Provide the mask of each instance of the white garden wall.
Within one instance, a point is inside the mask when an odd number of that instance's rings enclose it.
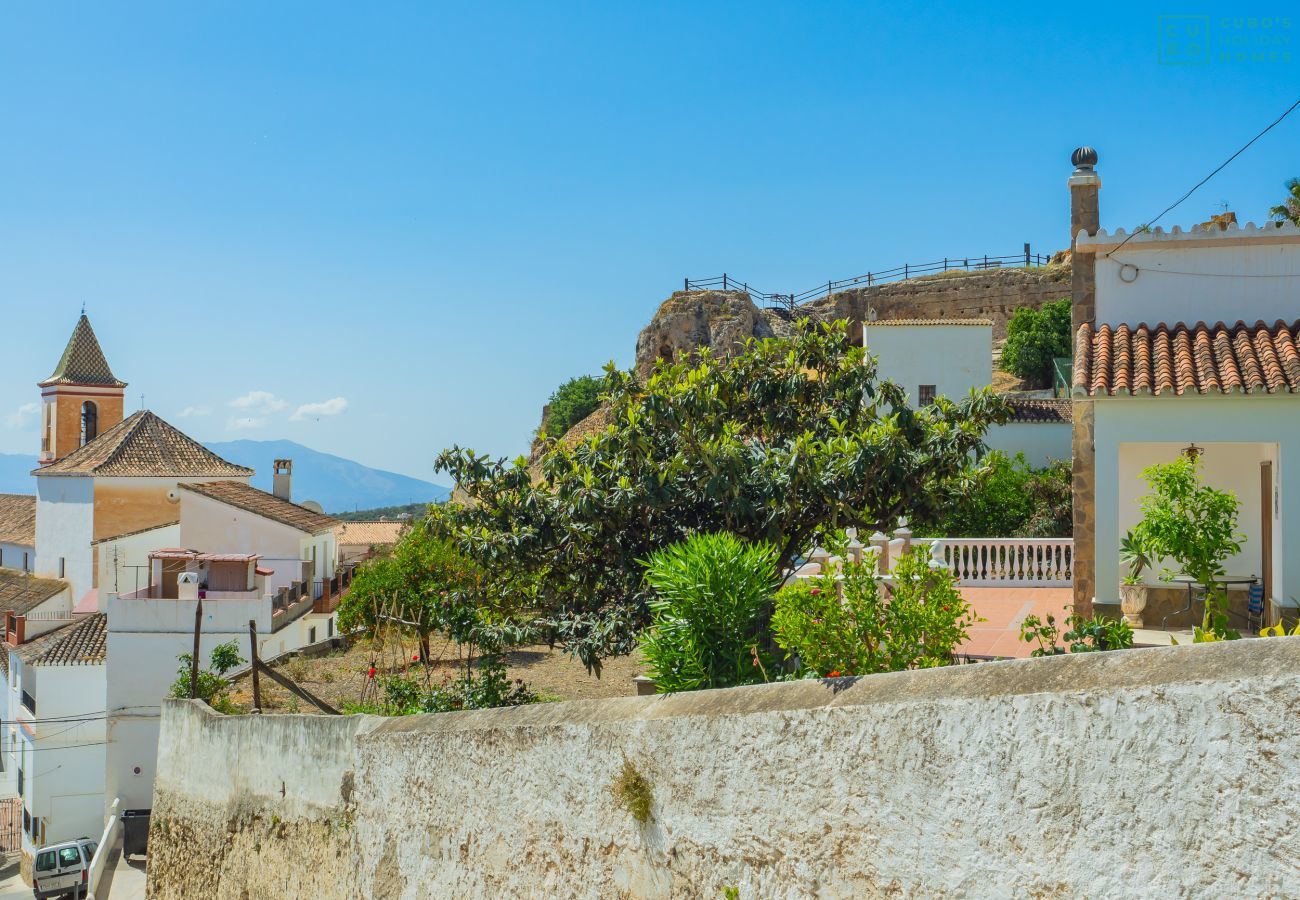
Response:
[[[278,716],[221,717],[199,704],[170,700],[165,707],[150,841],[151,898],[416,897],[710,897],[733,885],[742,897],[992,896],[1294,896],[1300,893],[1300,872],[1291,849],[1300,819],[1287,769],[1300,755],[1300,637],[983,664],[831,682],[802,682],[657,697],[546,704],[516,709],[402,718]],[[611,787],[626,759],[652,783],[653,820],[641,825],[614,800]]]

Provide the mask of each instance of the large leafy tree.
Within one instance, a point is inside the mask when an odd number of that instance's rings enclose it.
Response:
[[[739,352],[724,358],[704,350],[691,360],[659,364],[647,378],[608,366],[603,388],[611,406],[609,426],[572,447],[551,445],[540,460],[540,472],[456,447],[441,453],[436,466],[452,475],[469,501],[454,514],[453,533],[466,552],[487,569],[522,569],[534,576],[538,608],[552,638],[572,650],[596,672],[602,655],[629,652],[649,617],[642,564],[657,550],[700,532],[726,532],[775,546],[780,568],[809,547],[821,530],[854,525],[868,529],[891,527],[900,516],[933,516],[937,484],[959,473],[991,423],[1006,421],[1008,408],[987,389],[957,403],[944,398],[919,410],[909,407],[901,387],[878,380],[875,362],[849,340],[846,322],[801,325],[793,338],[751,341]]]
[[[569,379],[558,387],[549,398],[545,419],[542,426],[542,435],[557,438],[562,437],[571,427],[584,419],[598,407],[602,380],[596,376],[585,375]]]
[[[1001,363],[1003,369],[1034,384],[1046,386],[1051,384],[1053,359],[1057,357],[1069,357],[1072,353],[1071,338],[1071,302],[1069,297],[1043,304],[1040,309],[1024,308],[1017,309],[1008,323],[1007,338],[1002,350]]]

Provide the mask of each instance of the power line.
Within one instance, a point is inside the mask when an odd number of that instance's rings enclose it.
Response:
[[[1148,228],[1187,199],[1197,190],[1225,168],[1246,150],[1285,119],[1290,113],[1300,106],[1300,100],[1299,99],[1276,119],[1190,189],[1176,201],[1155,217],[1143,225],[1143,229]],[[1140,230],[1135,230],[1126,237],[1124,241],[1106,256],[1112,256],[1124,247]]]

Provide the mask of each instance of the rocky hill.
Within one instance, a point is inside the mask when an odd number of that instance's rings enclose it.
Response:
[[[1007,323],[1017,308],[1037,306],[1069,295],[1071,274],[1068,254],[1062,253],[1049,266],[971,271],[958,270],[881,285],[848,290],[801,305],[792,315],[790,310],[757,306],[746,292],[736,291],[677,291],[661,304],[636,340],[635,370],[647,375],[658,359],[678,360],[704,346],[724,355],[742,346],[747,339],[789,335],[796,317],[822,320],[849,319],[850,333],[860,344],[863,324],[874,313],[877,319],[909,318],[978,317],[993,320],[995,342],[1005,338]],[[600,408],[561,439],[571,444],[607,423],[605,411]],[[537,441],[532,450],[535,459],[543,445]]]

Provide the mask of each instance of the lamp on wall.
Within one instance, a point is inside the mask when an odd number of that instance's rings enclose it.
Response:
[[[1193,461],[1197,461],[1203,453],[1205,448],[1198,446],[1193,442],[1181,452],[1183,456]]]

